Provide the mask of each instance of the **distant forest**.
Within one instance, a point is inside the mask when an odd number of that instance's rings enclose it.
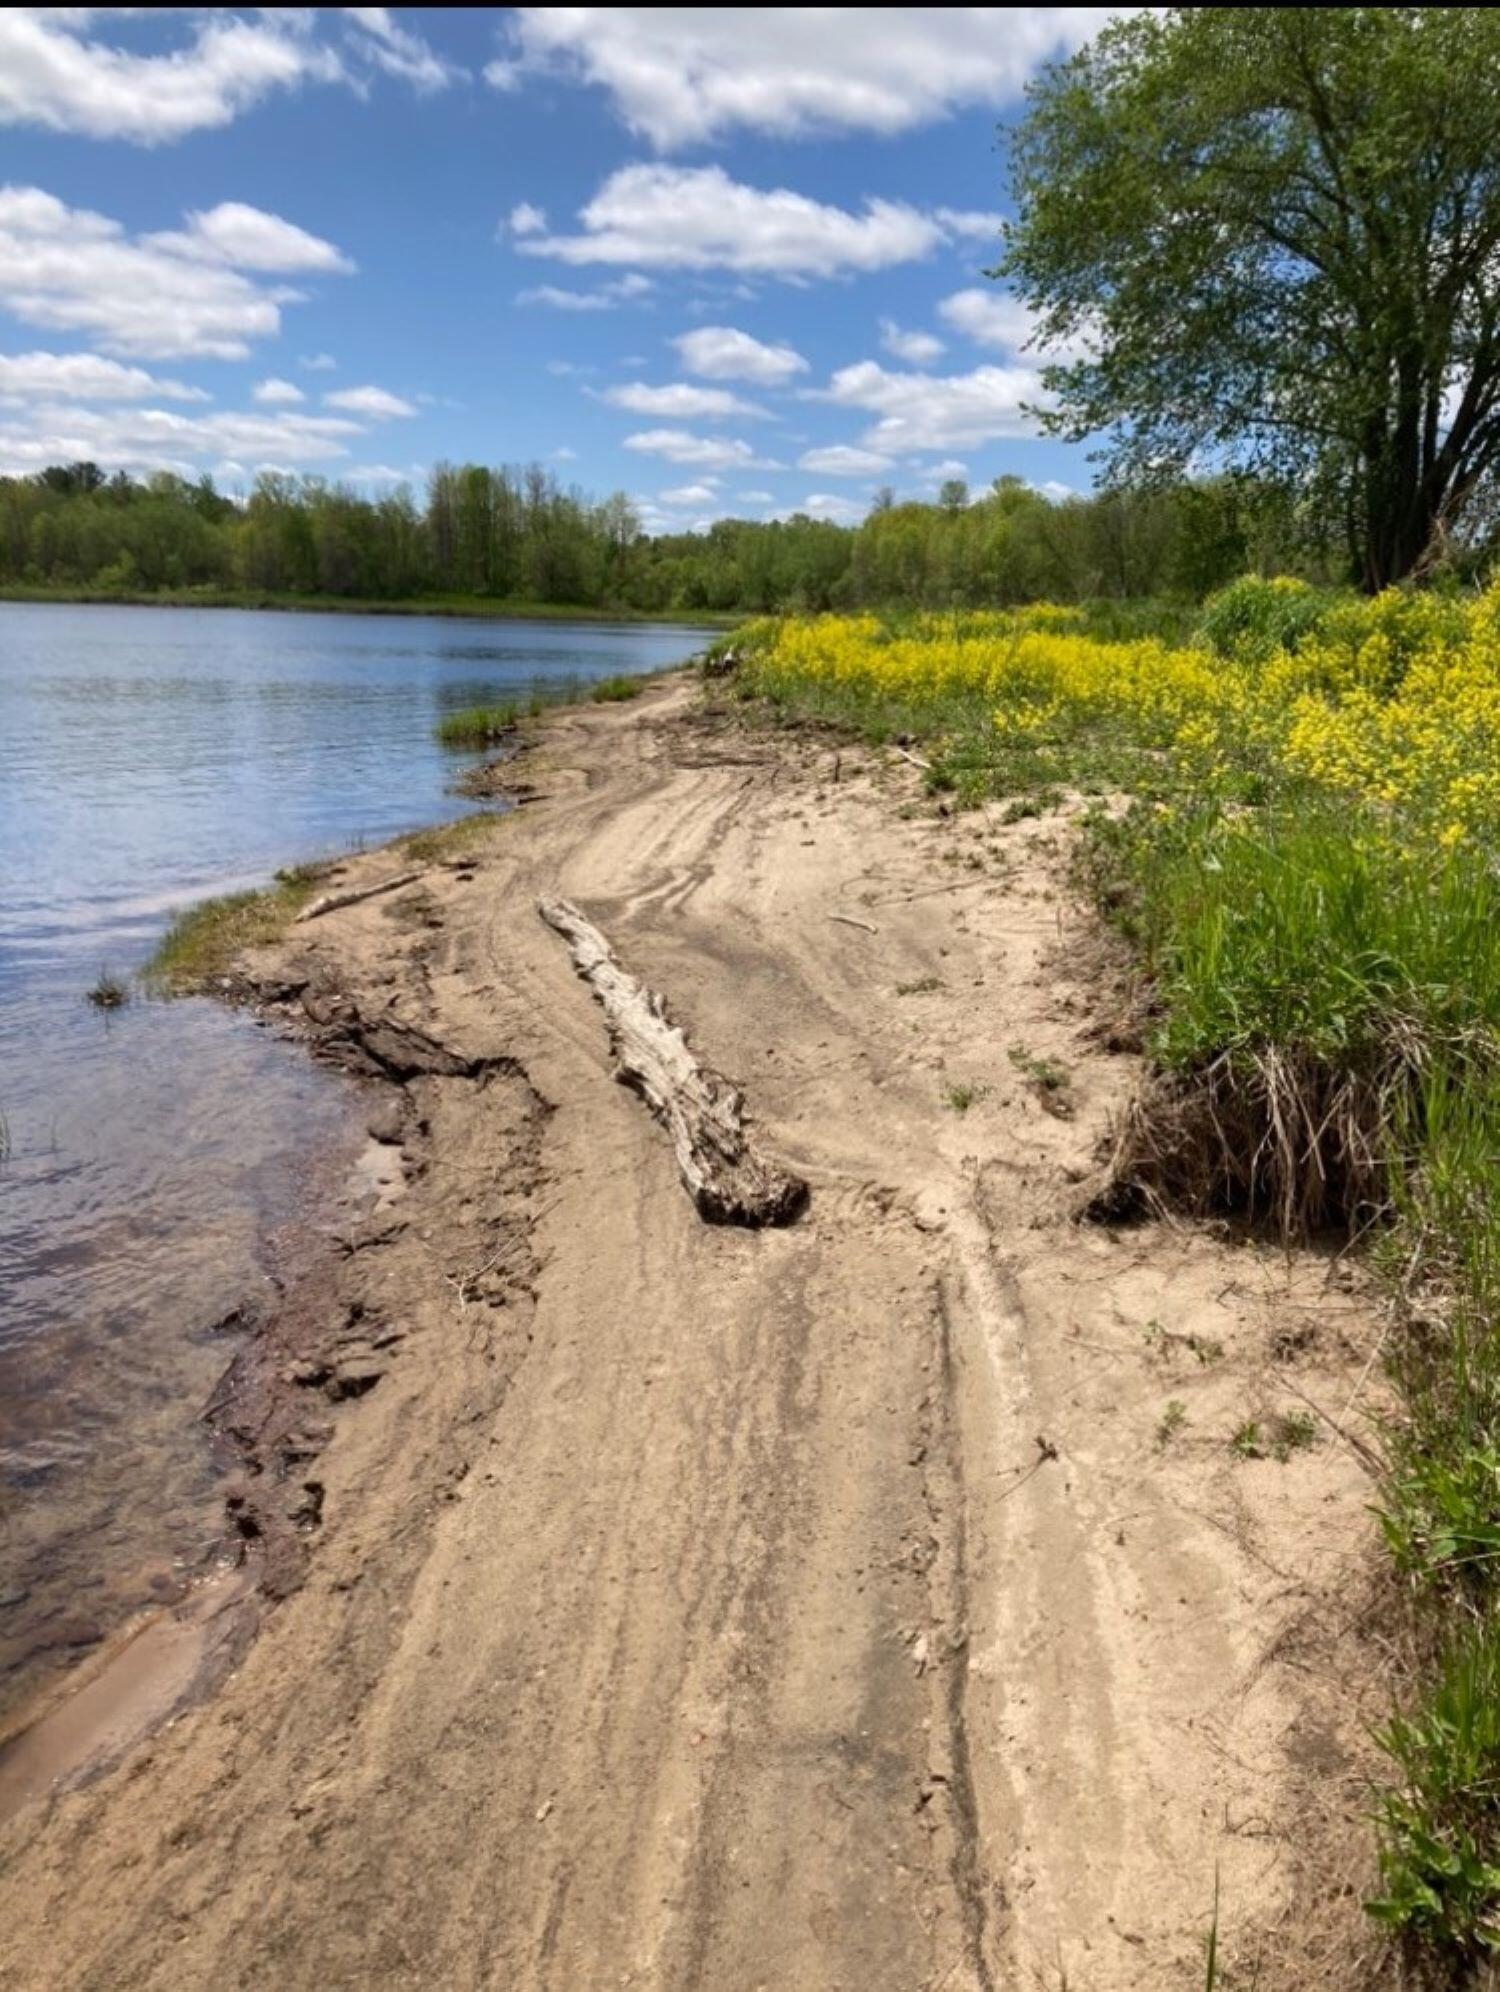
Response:
[[[1340,558],[1310,529],[1292,501],[1274,487],[1227,479],[1051,500],[1017,478],[1002,478],[978,495],[951,481],[932,503],[900,501],[882,490],[861,524],[842,525],[800,514],[769,523],[725,518],[704,531],[646,535],[626,495],[594,501],[539,467],[438,466],[422,499],[404,487],[377,499],[320,479],[267,474],[243,500],[164,472],[139,481],[82,462],[0,482],[0,588],[118,596],[173,591],[383,601],[462,597],[643,612],[816,610],[905,604],[934,607],[1152,597],[1196,599],[1247,570],[1339,579]]]

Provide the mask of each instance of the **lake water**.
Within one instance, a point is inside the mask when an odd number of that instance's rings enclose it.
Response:
[[[447,787],[469,760],[438,749],[432,732],[446,711],[678,663],[700,649],[712,633],[684,628],[0,603],[0,1152],[0,1411],[0,1717],[139,1606],[171,1594],[217,1547],[220,1514],[200,1408],[233,1349],[212,1328],[238,1301],[265,1291],[278,1244],[304,1210],[311,1165],[351,1135],[349,1094],[297,1049],[209,1001],[142,1001],[105,1016],[83,999],[103,968],[126,977],[146,960],[172,912],[204,896],[263,882],[284,863],[348,850],[460,812]]]

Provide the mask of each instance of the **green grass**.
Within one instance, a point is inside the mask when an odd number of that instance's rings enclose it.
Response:
[[[176,915],[142,975],[146,985],[160,995],[179,995],[197,992],[224,975],[240,952],[278,940],[304,904],[312,897],[320,875],[320,867],[298,867],[280,874],[270,887],[208,899]]]
[[[435,728],[435,736],[442,746],[452,749],[472,749],[488,747],[512,735],[518,723],[519,711],[514,703],[468,707],[445,715]]]
[[[646,680],[641,676],[615,675],[598,681],[591,686],[590,697],[594,703],[612,703],[629,701],[640,695],[645,688]]]
[[[476,848],[487,840],[504,820],[503,816],[493,811],[481,811],[413,833],[401,841],[399,848],[403,856],[415,862],[425,864],[452,863],[472,856]]]
[[[944,1104],[953,1112],[961,1116],[967,1112],[987,1095],[989,1088],[973,1081],[948,1084],[942,1095]]]

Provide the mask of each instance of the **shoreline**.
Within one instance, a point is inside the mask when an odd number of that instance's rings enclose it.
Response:
[[[816,733],[761,736],[703,710],[680,672],[625,708],[563,707],[543,719],[526,760],[528,801],[409,881],[288,931],[244,965],[241,992],[317,1054],[375,1082],[356,1209],[229,1366],[215,1402],[246,1463],[229,1510],[256,1566],[262,1627],[212,1695],[9,1843],[16,1932],[0,1936],[0,1984],[62,1986],[109,1961],[117,1983],[253,1974],[244,1945],[283,1982],[590,1983],[628,1963],[646,1983],[1010,1983],[1087,1943],[1107,1986],[1148,1985],[1193,1965],[1222,1861],[1228,1951],[1314,1901],[1345,1848],[1303,1845],[1310,1794],[1353,1790],[1361,1774],[1359,1646],[1344,1599],[1366,1535],[1364,1480],[1336,1448],[1246,1468],[1206,1435],[1278,1364],[1297,1364],[1320,1395],[1365,1361],[1363,1300],[1326,1294],[1321,1261],[1151,1225],[1120,1241],[1067,1217],[1137,1066],[1099,1044],[1099,962],[1062,949],[1054,819],[954,818],[896,757]],[[572,897],[746,1097],[756,1137],[812,1184],[808,1213],[785,1231],[704,1225],[684,1193],[664,1131],[613,1075],[605,1022],[535,900]],[[1005,1060],[1015,1035],[1070,1070],[1072,1115],[1057,1117]],[[339,885],[359,890],[403,869],[395,847],[344,860]],[[33,1934],[68,1901],[70,1954],[42,1972]],[[1276,1336],[1306,1309],[1339,1324],[1293,1355]],[[1186,1440],[1152,1443],[1167,1393],[1186,1405]],[[126,1877],[149,1846],[165,1850],[143,1893]],[[1310,1921],[1323,1934],[1359,1911],[1324,1902]],[[1223,1360],[1191,1355],[1211,1327]]]
[[[217,609],[275,613],[340,614],[504,622],[589,623],[622,627],[679,626],[732,629],[748,618],[750,611],[721,612],[662,609],[653,611],[499,601],[480,597],[389,601],[321,596],[304,597],[261,594],[254,591],[167,591],[163,592],[32,589],[0,585],[0,604]]]

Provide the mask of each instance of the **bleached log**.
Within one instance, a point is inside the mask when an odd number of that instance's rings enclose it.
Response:
[[[410,870],[368,886],[327,893],[313,900],[296,915],[296,923],[302,923],[336,910],[402,887],[418,880],[422,875],[421,870]]]
[[[537,902],[541,918],[568,942],[573,964],[605,1011],[617,1079],[640,1094],[669,1131],[683,1182],[700,1214],[707,1220],[755,1227],[787,1223],[799,1212],[808,1194],[806,1182],[758,1154],[744,1131],[742,1094],[720,1075],[700,1064],[688,1047],[683,1032],[669,1021],[662,996],[646,989],[623,969],[603,935],[578,909],[565,900],[545,898]]]

